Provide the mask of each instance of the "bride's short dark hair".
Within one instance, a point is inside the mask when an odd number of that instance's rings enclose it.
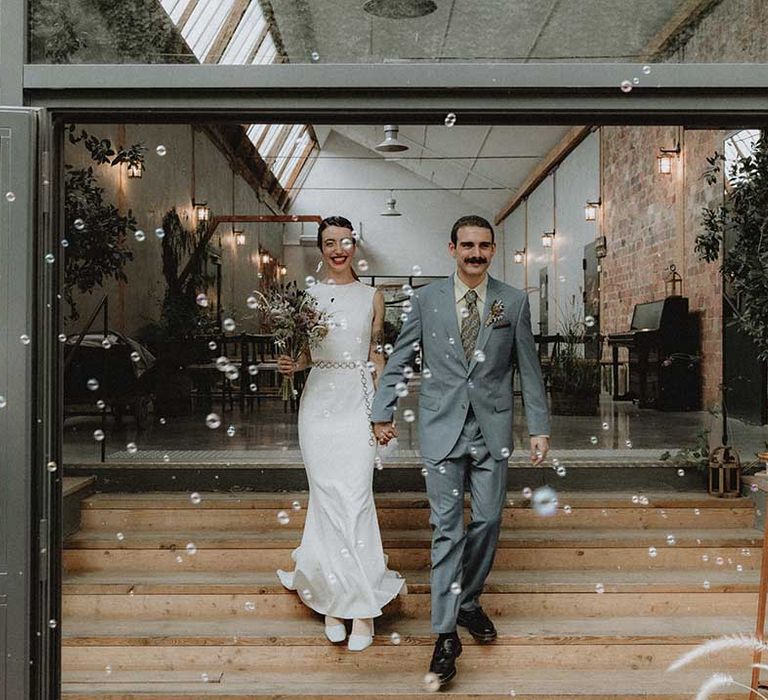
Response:
[[[331,217],[324,218],[319,225],[317,237],[317,247],[322,250],[322,234],[324,230],[331,226],[334,226],[347,229],[354,233],[353,223],[344,217],[340,216],[329,216]]]

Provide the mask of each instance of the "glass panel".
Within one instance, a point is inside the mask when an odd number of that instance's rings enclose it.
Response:
[[[456,0],[449,2],[414,0],[360,2],[272,0],[268,17],[264,15],[258,0],[138,0],[130,3],[107,0],[30,0],[30,61],[38,63],[149,63],[216,62],[235,64],[286,62],[297,63],[375,63],[435,61],[480,62],[755,62],[767,60],[764,43],[752,29],[765,23],[761,3],[746,3],[743,8],[732,3],[693,3],[688,0],[571,0],[542,2],[495,0]],[[753,43],[743,38],[749,36],[757,37]]]

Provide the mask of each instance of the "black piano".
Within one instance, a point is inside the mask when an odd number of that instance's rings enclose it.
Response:
[[[681,296],[672,296],[665,299],[637,304],[634,309],[631,325],[629,332],[607,335],[608,346],[612,347],[614,400],[636,400],[641,408],[655,408],[668,411],[700,410],[700,346],[698,320],[689,310],[688,299]],[[624,396],[618,396],[619,347],[629,348],[629,393]]]

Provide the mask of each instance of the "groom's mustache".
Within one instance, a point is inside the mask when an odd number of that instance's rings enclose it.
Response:
[[[478,264],[486,264],[487,262],[488,261],[484,258],[480,257],[467,257],[469,258],[465,258],[465,263]]]

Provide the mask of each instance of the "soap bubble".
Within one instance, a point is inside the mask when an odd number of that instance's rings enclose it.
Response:
[[[677,474],[680,478],[681,477],[685,476],[685,470],[681,468],[677,470]]]
[[[31,339],[29,335],[27,334],[21,334],[19,340],[20,338],[20,342],[24,345],[28,345],[31,343]]]
[[[89,391],[95,391],[99,389],[99,384],[98,380],[94,378],[90,378],[89,380],[88,378],[86,385]]]
[[[406,409],[403,413],[403,419],[407,422],[409,423],[414,421],[415,419],[415,415],[414,411],[410,409]]]
[[[631,92],[631,91],[633,87],[632,82],[628,80],[623,80],[620,85],[620,88],[622,92],[627,93]]]
[[[320,56],[319,52],[315,51],[314,50],[311,54],[311,59],[313,62],[317,62],[320,60]]]
[[[393,645],[399,645],[401,642],[401,636],[398,632],[393,632],[390,636],[390,640]]]
[[[398,397],[403,398],[407,396],[409,392],[407,386],[404,382],[398,382],[395,386],[395,392]]]
[[[199,306],[204,307],[208,307],[209,303],[208,299],[206,295],[207,294],[201,293],[196,296],[196,302]]]
[[[44,259],[47,264],[53,264],[55,261],[55,256],[51,253],[47,253],[49,254],[46,254]]]
[[[75,229],[79,231],[81,231],[85,229],[85,223],[82,218],[78,218],[74,220],[73,224]]]
[[[454,581],[450,586],[450,592],[455,595],[460,595],[462,591],[461,585],[458,582]]]
[[[233,437],[236,433],[236,429],[234,425],[230,425],[227,429],[226,432],[229,437]]]
[[[219,428],[221,424],[221,420],[219,415],[215,413],[211,413],[206,416],[206,423],[207,427],[211,429],[215,429]]]
[[[536,513],[541,516],[546,517],[552,516],[556,513],[558,505],[558,499],[555,490],[547,486],[542,486],[535,490],[532,497],[532,505]]]
[[[116,535],[116,539],[117,537],[118,541],[124,541],[125,537],[124,533],[122,532],[117,532]]]
[[[476,362],[481,363],[485,361],[486,357],[485,353],[481,350],[480,351],[479,349],[474,351],[473,356],[476,361]]]
[[[592,445],[596,445],[598,442],[598,438],[595,436],[591,436],[590,438],[590,442]]]
[[[191,542],[187,543],[186,548],[187,554],[191,556],[196,554],[198,550],[195,544]]]
[[[217,343],[214,341],[209,341],[208,346],[209,349],[211,350],[215,350],[217,347]]]
[[[651,73],[652,69],[650,65],[644,65],[642,68],[642,70],[643,74],[648,75]]]
[[[160,144],[155,149],[158,156],[163,157],[167,154],[167,149],[165,145]]]
[[[595,585],[595,589],[596,593],[601,594],[605,592],[605,588],[603,583],[598,583]]]
[[[432,377],[432,373],[430,369],[426,367],[422,371],[421,375],[424,379],[428,379]]]
[[[133,351],[130,355],[130,359],[134,362],[138,362],[141,358],[139,353],[137,351]]]
[[[100,410],[104,410],[106,407],[106,402],[101,399],[99,399],[96,403],[97,408]]]
[[[144,231],[140,229],[137,229],[134,233],[134,237],[138,242],[142,242],[146,239],[146,235]]]
[[[253,295],[249,295],[246,300],[247,307],[254,310],[258,308],[258,299]]]
[[[281,510],[277,514],[277,518],[278,522],[282,525],[286,525],[290,522],[290,518],[286,511]]]
[[[448,113],[445,118],[444,123],[446,127],[452,127],[456,124],[457,118],[455,113]]]
[[[138,450],[137,446],[135,442],[130,442],[126,444],[126,449],[129,454],[136,454]]]
[[[437,674],[430,672],[425,675],[423,682],[424,687],[427,692],[436,692],[440,690],[440,680]]]
[[[507,459],[510,455],[511,453],[508,447],[503,447],[500,452],[502,457],[502,458]]]
[[[16,196],[14,192],[10,191],[6,193],[5,197],[8,202],[13,202],[16,200]]]
[[[526,487],[522,489],[522,496],[526,499],[530,499],[532,496],[533,492],[531,488],[530,487]]]
[[[197,492],[194,492],[190,494],[190,499],[191,503],[196,505],[200,503],[202,499],[201,495]]]
[[[292,508],[294,511],[298,511],[301,510],[301,505],[299,501],[296,500],[292,502]]]
[[[305,284],[307,287],[311,287],[315,285],[317,283],[316,279],[313,276],[309,275],[305,278]]]
[[[652,546],[651,545],[648,549],[648,553],[649,557],[654,558],[657,556],[657,551],[656,547]]]
[[[590,315],[587,315],[584,320],[585,326],[589,327],[593,327],[595,325],[596,321],[594,317]]]
[[[358,269],[362,272],[364,272],[368,271],[369,267],[368,261],[364,259],[360,259],[357,264]]]
[[[163,228],[161,227],[157,227],[154,231],[154,233],[157,239],[162,240],[165,236],[165,232]]]
[[[421,276],[422,272],[422,269],[420,265],[417,264],[412,266],[412,274],[415,276]]]
[[[560,477],[565,477],[567,472],[566,473],[566,469],[564,466],[560,465],[561,466],[557,466],[555,470],[557,475]]]
[[[252,601],[246,601],[244,605],[245,610],[251,612],[255,611],[256,607],[255,603]]]
[[[57,471],[57,463],[54,461],[49,461],[47,464],[47,470],[52,473]]]
[[[603,422],[602,424],[602,428],[605,432],[606,431],[610,429],[610,427],[609,423],[605,422]]]
[[[226,318],[223,322],[223,327],[225,331],[230,332],[234,331],[236,327],[235,321],[231,318]]]

